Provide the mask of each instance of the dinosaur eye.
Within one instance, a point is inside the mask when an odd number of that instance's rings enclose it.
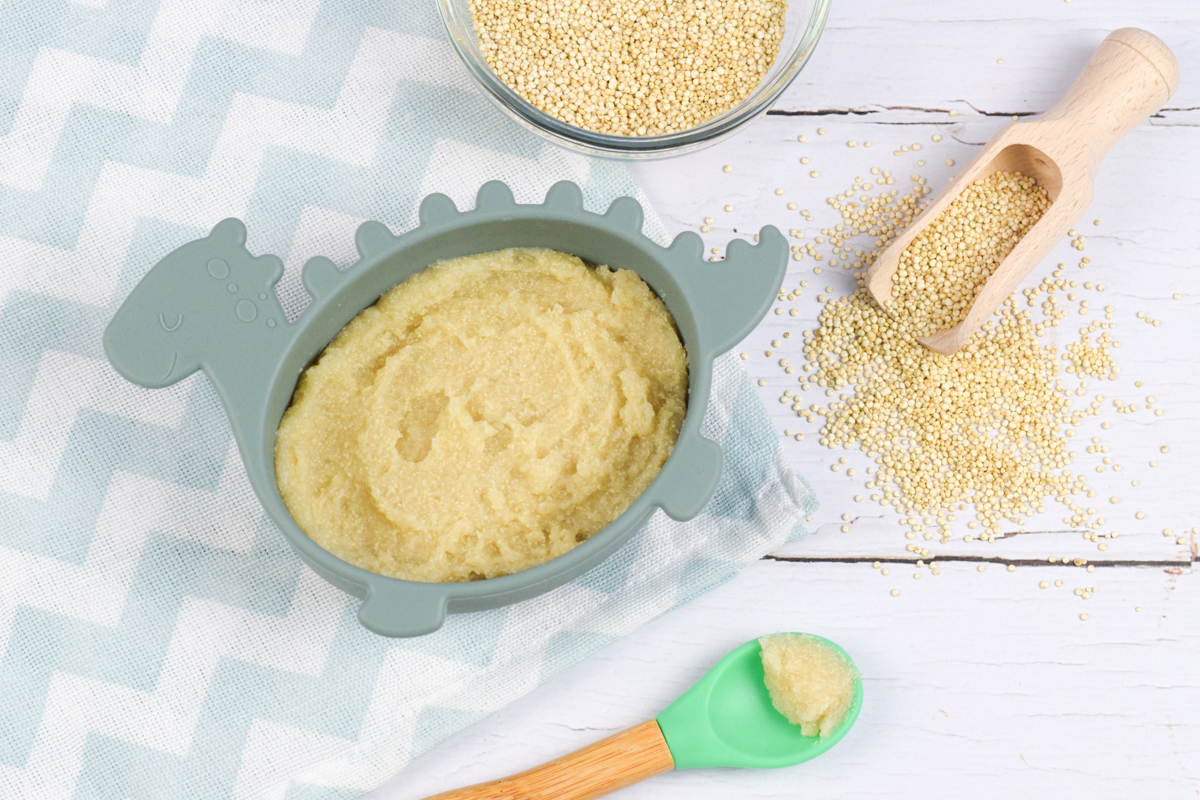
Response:
[[[177,319],[172,324],[168,324],[167,320],[164,315],[160,312],[159,317],[160,324],[165,331],[172,332],[179,328],[182,323],[183,318],[181,313],[177,315]]]
[[[224,279],[229,276],[230,269],[228,263],[219,258],[212,258],[207,263],[206,267],[209,274],[216,279]]]

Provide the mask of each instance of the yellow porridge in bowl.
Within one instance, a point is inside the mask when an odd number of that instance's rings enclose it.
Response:
[[[303,374],[276,436],[276,483],[294,521],[322,548],[369,571],[425,583],[493,578],[523,570],[567,552],[612,522],[646,489],[670,454],[686,412],[687,358],[667,307],[633,271],[586,266],[579,258],[551,250],[517,248],[438,262],[398,285],[353,319]]]

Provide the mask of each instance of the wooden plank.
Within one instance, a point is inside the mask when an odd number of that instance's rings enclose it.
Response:
[[[1060,245],[1051,261],[1068,263],[1066,275],[1106,285],[1091,306],[1114,305],[1122,377],[1092,389],[1128,401],[1153,395],[1165,415],[1112,413],[1079,428],[1077,442],[1101,435],[1122,472],[1094,473],[1099,457],[1081,452],[1075,468],[1087,470],[1105,511],[1106,531],[1120,531],[1103,552],[1066,526],[1058,508],[992,545],[963,541],[968,513],[961,514],[952,541],[935,549],[940,574],[916,566],[895,514],[869,502],[860,480],[869,462],[858,451],[829,452],[777,397],[794,383],[765,352],[786,329],[795,335],[815,323],[820,290],[849,291],[849,272],[811,273],[813,261],[792,262],[787,285],[810,281],[795,316],[771,314],[740,348],[778,429],[804,430],[805,441],[784,440],[789,458],[823,502],[809,534],[724,585],[595,654],[510,707],[451,738],[370,796],[370,800],[409,800],[540,764],[656,714],[731,648],[754,636],[779,630],[808,630],[844,645],[865,671],[864,713],[850,736],[825,756],[795,769],[774,771],[714,770],[666,774],[616,795],[627,800],[824,797],[1196,797],[1200,788],[1200,686],[1193,663],[1200,648],[1200,580],[1194,567],[1197,537],[1161,536],[1200,525],[1200,404],[1195,395],[1200,306],[1195,237],[1200,195],[1190,179],[1200,162],[1200,5],[1186,1],[1136,5],[1100,0],[904,4],[861,0],[834,4],[828,32],[809,66],[769,116],[717,147],[674,160],[635,165],[635,174],[670,231],[696,230],[711,215],[710,249],[767,224],[805,230],[809,240],[831,222],[824,200],[876,165],[893,172],[899,189],[916,170],[937,190],[970,156],[1013,113],[1036,113],[1056,101],[1107,31],[1129,25],[1145,26],[1172,46],[1182,65],[1182,87],[1163,112],[1113,148],[1098,175],[1084,254]],[[844,454],[858,470],[858,481],[829,470],[830,457]],[[1088,559],[1096,569],[1047,563],[1050,556]],[[786,207],[788,201],[814,212],[811,224]],[[1162,321],[1157,329],[1135,318],[1139,309]],[[1097,589],[1086,601],[1072,593],[1082,587]],[[894,157],[900,144],[923,146]],[[1080,254],[1093,262],[1078,270]]]
[[[1162,191],[1200,164],[1194,129],[1141,127],[1116,146],[1100,170],[1094,204],[1084,220],[1101,219],[1101,226],[1083,225],[1088,247],[1081,255],[1064,240],[1025,284],[1038,283],[1056,263],[1067,263],[1065,275],[1078,281],[1096,313],[1112,304],[1121,348],[1114,352],[1123,371],[1117,381],[1089,382],[1089,397],[1104,393],[1103,414],[1078,427],[1075,469],[1085,471],[1097,495],[1087,501],[1107,520],[1101,532],[1119,532],[1121,539],[1106,542],[1106,554],[1124,560],[1191,560],[1195,536],[1179,545],[1161,534],[1167,527],[1178,534],[1200,524],[1200,494],[1179,491],[1180,477],[1200,473],[1200,399],[1191,388],[1197,376],[1192,342],[1200,296],[1195,284],[1192,221],[1200,216],[1200,199],[1195,192]],[[706,164],[680,170],[674,161],[636,166],[637,176],[672,231],[698,230],[706,215],[715,220],[706,242],[721,251],[730,238],[749,235],[765,224],[804,230],[808,242],[837,220],[824,200],[876,166],[904,179],[918,172],[937,190],[954,170],[944,162],[966,163],[974,149],[959,142],[932,142],[934,126],[916,126],[863,147],[865,122],[838,120],[820,123],[827,133],[819,137],[812,122],[774,116],[757,122],[744,136],[706,152]],[[886,527],[866,524],[872,518],[897,520],[898,516],[869,501],[865,470],[873,463],[857,450],[831,452],[818,445],[818,426],[802,422],[779,398],[784,390],[800,385],[778,366],[782,356],[798,367],[804,363],[799,333],[814,326],[822,304],[815,299],[829,286],[838,297],[854,289],[850,271],[827,268],[815,276],[813,259],[791,263],[785,285],[810,284],[799,301],[782,304],[783,315],[770,314],[738,348],[753,379],[768,381],[761,394],[780,431],[804,432],[805,441],[784,440],[794,467],[811,482],[822,503],[815,525],[840,527],[847,512],[856,535],[840,545],[864,555],[904,554],[905,541],[897,524],[891,546],[880,538]],[[1027,521],[1026,531],[1057,534],[1049,538],[1013,537],[991,544],[961,542],[973,513],[960,513],[952,549],[933,550],[1029,558],[1033,544],[1046,544],[1042,556],[1098,557],[1102,551],[1063,524],[1064,508],[1050,500],[1045,513]],[[1142,406],[1133,414],[1115,414],[1111,400],[1143,401],[1152,395],[1163,417]],[[1059,330],[1065,342],[1097,314],[1068,318]],[[987,128],[973,137],[984,142],[1002,122],[984,119],[965,126]],[[842,455],[857,472],[855,479],[829,468]],[[1097,435],[1110,452],[1088,455],[1085,446]],[[900,143],[922,143],[922,150],[892,155]],[[821,392],[801,392],[805,404],[827,401]],[[1123,468],[1095,473],[1106,455]],[[1135,317],[1140,310],[1161,321],[1157,328]],[[1083,289],[1084,280],[1104,284],[1104,293]],[[1082,254],[1093,262],[1084,269],[1077,268]],[[799,210],[810,210],[813,222],[801,218]],[[797,163],[801,152],[811,159],[808,165]],[[805,130],[806,143],[794,141]]]
[[[990,114],[1032,113],[1047,109],[1062,95],[1106,33],[1127,26],[1140,26],[1159,36],[1173,49],[1183,68],[1184,80],[1168,107],[1179,111],[1165,113],[1163,123],[1195,125],[1200,121],[1200,83],[1188,79],[1200,61],[1200,43],[1196,36],[1200,7],[1193,3],[1177,2],[1137,3],[1029,0],[1008,3],[898,4],[884,0],[858,0],[852,3],[834,3],[825,32],[808,65],[776,105],[777,110],[825,115],[849,113],[870,118],[890,110],[895,121],[914,121],[931,114],[945,119],[945,111],[956,109],[962,117]]]
[[[1106,570],[1102,575],[1059,567],[977,571],[974,565],[947,565],[939,577],[916,580],[898,570],[885,579],[867,565],[757,563],[727,584],[624,638],[421,758],[369,800],[414,800],[461,782],[481,781],[541,763],[658,713],[730,649],[752,637],[780,630],[803,630],[829,637],[846,648],[864,673],[864,706],[859,722],[843,742],[818,760],[786,770],[704,770],[669,773],[619,793],[621,800],[718,798],[973,797],[1150,797],[1163,800],[1191,797],[1200,789],[1200,725],[1193,710],[1200,706],[1200,683],[1193,662],[1200,643],[1200,582],[1195,574],[1174,575],[1159,569]],[[1098,588],[1087,601],[1072,594],[1082,586]],[[1057,579],[1065,586],[1039,590],[1038,581]]]

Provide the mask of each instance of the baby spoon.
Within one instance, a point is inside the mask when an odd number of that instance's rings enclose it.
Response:
[[[997,133],[939,197],[880,255],[867,272],[867,289],[881,306],[891,299],[893,278],[904,250],[930,221],[934,220],[967,186],[998,171],[1017,171],[1035,178],[1047,193],[1052,205],[990,275],[965,317],[958,324],[920,339],[927,348],[949,356],[959,349],[1074,224],[1091,204],[1094,173],[1111,145],[1160,108],[1178,87],[1178,63],[1169,48],[1154,35],[1136,28],[1122,28],[1106,36],[1068,92],[1048,113],[1010,124]]]
[[[773,707],[765,683],[759,640],[752,640],[729,653],[698,682],[657,717],[549,763],[506,778],[439,794],[427,800],[591,800],[670,770],[712,767],[776,768],[802,763],[824,753],[844,737],[859,715],[862,699],[861,679],[855,679],[855,700],[834,732],[826,737],[807,737]],[[850,659],[838,645],[821,638],[824,643]]]

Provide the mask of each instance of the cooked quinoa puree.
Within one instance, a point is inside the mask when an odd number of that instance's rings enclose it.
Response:
[[[853,704],[858,670],[845,656],[818,638],[804,634],[778,633],[760,638],[765,683],[773,706],[793,724],[800,726],[803,736],[828,736],[836,730]]]
[[[465,581],[516,573],[569,551],[617,518],[654,479],[672,449],[685,413],[688,361],[668,310],[633,271],[590,268],[573,256],[542,249],[510,249],[439,262],[395,287],[350,322],[302,377],[276,438],[276,478],[283,498],[297,524],[321,547],[371,572],[422,582]]]

